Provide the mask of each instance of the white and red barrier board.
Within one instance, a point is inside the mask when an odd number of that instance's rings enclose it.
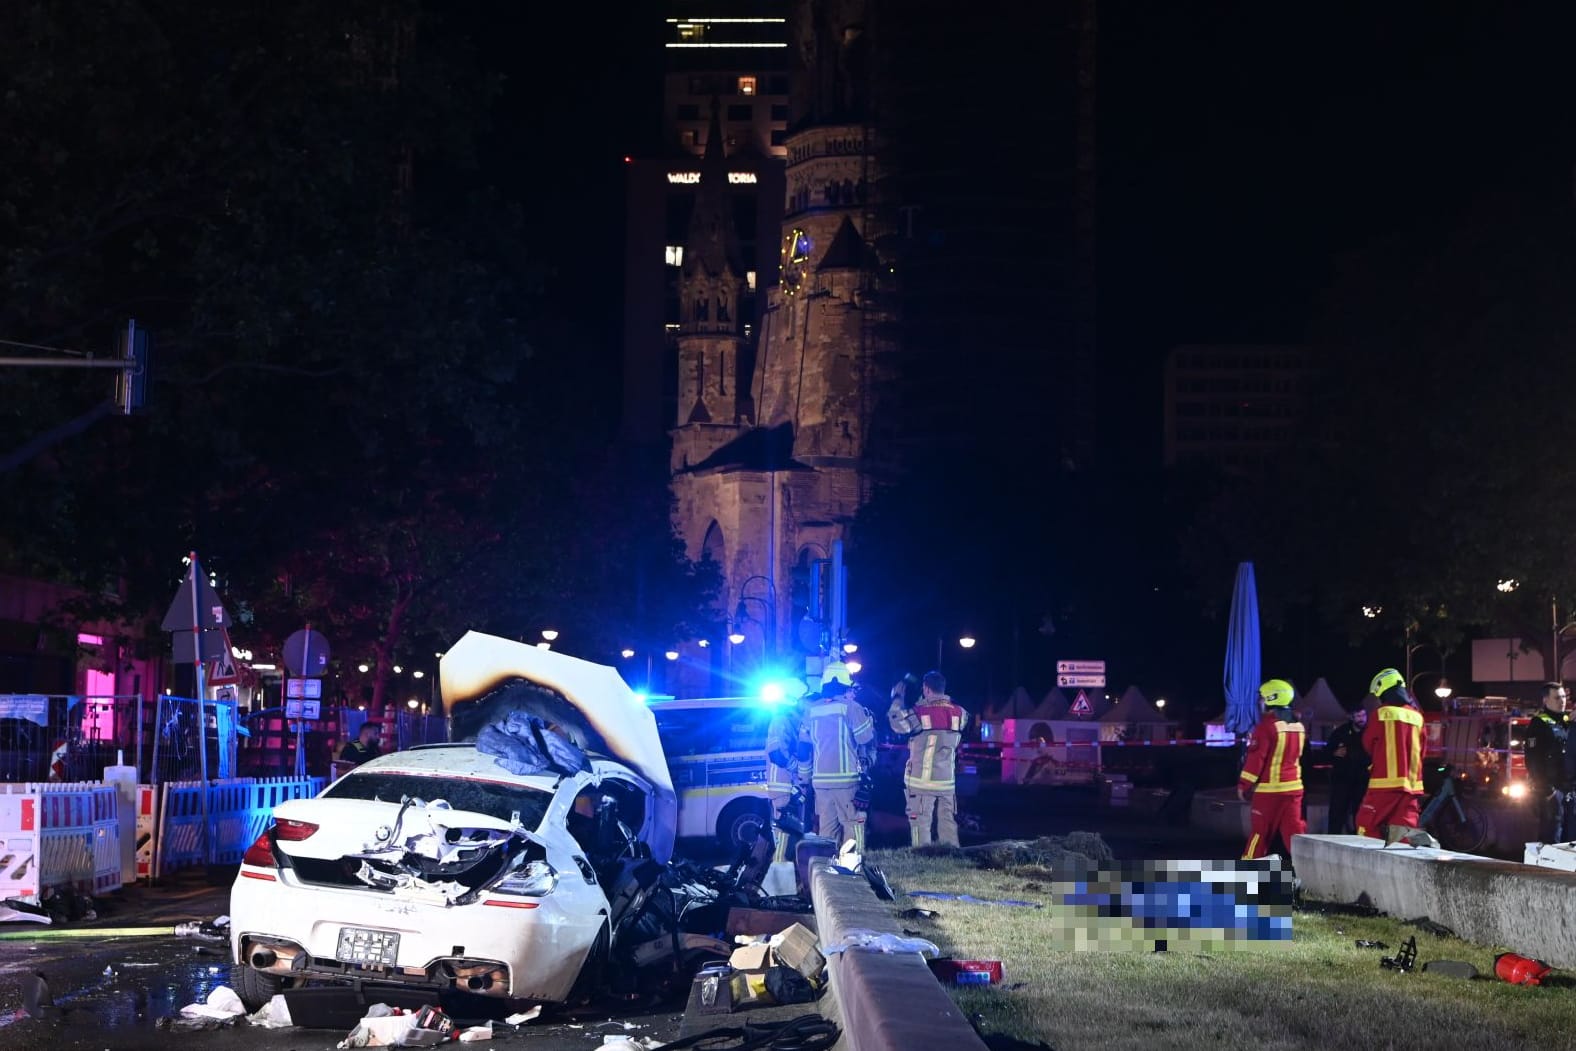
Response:
[[[0,784],[0,898],[17,898],[37,903],[39,899],[40,795],[32,786],[20,784]]]

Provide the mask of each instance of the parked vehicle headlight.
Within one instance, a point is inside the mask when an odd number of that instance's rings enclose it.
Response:
[[[557,872],[544,861],[530,861],[526,866],[511,873],[498,882],[492,889],[496,892],[526,896],[543,896],[549,894],[554,889],[557,879]]]
[[[1527,795],[1527,785],[1523,782],[1515,782],[1505,787],[1504,792],[1507,796],[1513,800],[1519,800],[1524,799]]]

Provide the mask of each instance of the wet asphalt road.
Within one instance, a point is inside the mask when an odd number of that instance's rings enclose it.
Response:
[[[180,874],[155,888],[137,885],[106,896],[99,919],[62,928],[169,925],[172,934],[134,937],[54,938],[45,927],[23,940],[0,941],[0,1051],[88,1051],[166,1048],[318,1051],[335,1047],[347,1029],[261,1028],[247,1025],[205,1032],[170,1032],[157,1028],[158,1019],[176,1016],[183,1005],[201,1001],[218,985],[230,984],[227,947],[173,936],[176,922],[209,920],[228,912],[229,871],[211,880],[198,870]],[[1077,830],[1099,831],[1119,858],[1233,857],[1242,844],[1199,836],[1174,816],[1100,809],[1093,791],[1074,789],[1016,789],[960,801],[962,811],[979,817],[979,832],[965,835],[965,842],[1062,834]],[[596,1048],[605,1036],[623,1032],[664,1041],[677,1039],[682,1021],[682,1003],[656,1005],[603,1004],[580,1016],[546,1015],[513,1033],[499,1033],[490,1046],[521,1046],[537,1051]],[[33,971],[46,975],[58,1009],[55,1016],[37,1020],[20,1013],[22,978]],[[878,801],[869,826],[871,846],[902,846],[908,838],[905,819]],[[33,934],[29,924],[6,924],[0,933]]]

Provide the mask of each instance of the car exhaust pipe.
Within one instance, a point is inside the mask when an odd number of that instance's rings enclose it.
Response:
[[[467,989],[475,991],[486,990],[491,988],[493,984],[493,978],[491,974],[481,974],[479,975],[473,975],[466,979],[466,985]]]
[[[275,965],[279,959],[274,951],[267,949],[259,949],[252,954],[250,958],[251,966],[260,970],[269,968]]]

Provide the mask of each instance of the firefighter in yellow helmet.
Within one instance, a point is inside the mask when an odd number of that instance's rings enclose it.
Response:
[[[1307,831],[1302,812],[1304,794],[1301,776],[1301,760],[1306,737],[1305,728],[1291,706],[1295,692],[1290,682],[1272,678],[1261,685],[1259,695],[1264,711],[1251,736],[1237,788],[1239,799],[1246,800],[1251,792],[1250,836],[1243,854],[1244,859],[1262,858],[1268,853],[1269,844],[1278,836],[1289,854],[1292,837]]]
[[[1356,818],[1357,834],[1384,839],[1389,825],[1417,828],[1419,823],[1419,799],[1423,792],[1422,776],[1423,718],[1409,692],[1403,675],[1392,667],[1378,672],[1371,681],[1369,691],[1380,703],[1364,731],[1362,742],[1371,759],[1369,785]]]
[[[820,697],[811,701],[805,716],[805,730],[812,747],[811,783],[814,789],[819,834],[835,841],[840,846],[851,837],[858,852],[864,853],[865,814],[854,805],[861,774],[859,750],[874,741],[874,726],[872,716],[856,699],[856,691],[846,664],[838,661],[828,664],[824,672]]]

